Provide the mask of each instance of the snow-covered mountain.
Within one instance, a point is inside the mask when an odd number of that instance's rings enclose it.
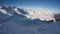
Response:
[[[48,21],[53,20],[55,23],[57,18],[57,20],[60,19],[60,11],[57,11],[45,8],[20,8],[7,6],[0,6],[0,20],[4,20],[8,19],[6,20],[11,19],[17,17],[23,18],[27,18],[32,20],[35,19],[39,19],[43,21]]]
[[[27,18],[23,15],[24,13],[23,14],[24,11],[25,10],[20,10],[20,8],[13,7],[7,6],[1,6],[0,9],[0,21],[4,21],[3,22],[7,21],[16,17],[17,18],[18,17],[23,18]],[[25,11],[25,13],[26,13],[26,12]]]

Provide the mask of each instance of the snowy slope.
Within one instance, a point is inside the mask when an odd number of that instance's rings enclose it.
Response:
[[[41,22],[37,20],[30,20],[32,21],[21,18],[17,17],[19,18],[15,18],[9,21],[5,22],[2,30],[2,34],[60,34],[60,26],[59,28],[60,24],[59,22],[60,22],[60,21],[59,21],[55,23],[51,22],[50,23],[48,22]]]

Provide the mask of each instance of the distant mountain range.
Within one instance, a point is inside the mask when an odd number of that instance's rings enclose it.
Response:
[[[55,21],[60,19],[60,12],[58,11],[52,10],[47,8],[43,9],[45,8],[20,8],[8,6],[0,6],[0,21],[4,21],[3,22],[16,18],[17,18],[30,19],[31,20],[38,19],[42,21],[49,21],[54,20],[52,21],[57,22]]]

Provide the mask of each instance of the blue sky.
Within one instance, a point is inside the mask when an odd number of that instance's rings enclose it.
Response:
[[[60,0],[0,0],[0,5],[6,4],[11,6],[24,7],[37,8],[49,8],[60,9]]]

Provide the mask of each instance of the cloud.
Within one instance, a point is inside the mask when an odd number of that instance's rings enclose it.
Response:
[[[58,11],[46,8],[25,8],[23,9],[29,13],[30,14],[25,15],[27,18],[32,19],[39,19],[43,21],[44,21],[47,20],[45,21],[54,20],[55,22],[55,17],[54,19],[55,14],[60,14],[60,12],[58,12]]]

